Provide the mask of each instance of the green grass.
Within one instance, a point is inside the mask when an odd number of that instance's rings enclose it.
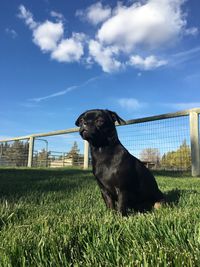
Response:
[[[11,266],[15,267],[32,266],[54,266],[84,266],[105,267],[148,266],[152,267],[159,266],[200,266],[200,179],[188,177],[170,177],[170,174],[155,174],[161,189],[166,193],[169,203],[158,210],[144,214],[132,214],[126,218],[106,209],[95,181],[90,171],[84,171],[77,169],[61,169],[57,170],[33,169],[0,169],[0,266]]]

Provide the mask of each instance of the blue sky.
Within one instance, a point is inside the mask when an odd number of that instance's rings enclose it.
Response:
[[[105,108],[116,111],[122,118],[129,119],[171,112],[200,106],[200,19],[199,15],[200,5],[198,0],[175,0],[105,1],[71,1],[61,0],[57,1],[49,0],[32,1],[28,0],[9,0],[0,2],[0,29],[1,33],[0,52],[0,88],[1,94],[0,117],[0,137],[3,138],[75,127],[74,122],[79,114],[88,109],[97,108]]]

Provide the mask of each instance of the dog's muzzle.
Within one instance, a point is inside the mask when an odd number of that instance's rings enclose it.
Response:
[[[80,130],[80,135],[81,135],[83,139],[87,139],[91,136],[90,135],[89,131],[87,127],[82,127]]]
[[[91,127],[91,128],[87,126],[83,126],[80,130],[80,134],[82,137],[82,138],[86,140],[94,138],[95,134],[96,134],[96,130],[95,127]]]
[[[83,138],[84,139],[88,139],[90,136],[89,132],[87,131],[89,130],[85,130],[83,129],[80,133]]]

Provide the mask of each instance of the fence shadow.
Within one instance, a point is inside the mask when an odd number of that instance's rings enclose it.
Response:
[[[43,169],[37,168],[33,169],[25,168],[1,168],[0,171],[0,180],[4,175],[9,176],[16,176],[29,175],[27,178],[27,179],[30,177],[34,179],[48,179],[49,177],[50,176],[55,175],[58,177],[60,177],[64,175],[71,175],[75,176],[78,174],[88,173],[92,172],[89,170],[85,170],[78,168],[74,168],[76,167],[72,168],[64,168],[46,169],[48,168]]]
[[[4,168],[0,170],[0,200],[7,198],[15,200],[23,196],[27,196],[29,194],[36,193],[39,195],[46,192],[46,193],[54,191],[68,193],[74,190],[78,190],[86,186],[90,186],[91,184],[96,185],[96,182],[91,173],[91,170],[83,170],[79,168],[72,168],[50,169],[16,169],[18,168],[8,169]],[[197,193],[196,191],[182,190],[176,188],[172,190],[165,192],[165,196],[166,204],[171,205],[178,205],[180,196],[186,193]],[[186,173],[182,173],[182,177],[178,171],[174,176],[171,172],[162,171],[158,171],[153,173],[159,176],[180,178],[187,177],[191,177]]]
[[[176,171],[172,170],[174,171],[164,170],[152,170],[151,172],[156,176],[170,177],[173,178],[184,178],[191,177],[191,171]]]
[[[92,176],[90,171],[84,171],[80,169],[74,168],[67,169],[66,167],[61,169],[25,169],[0,169],[0,199],[8,198],[11,199],[18,199],[29,194],[35,193],[39,195],[46,192],[50,192],[54,191],[68,193],[74,190],[79,189],[92,181]]]

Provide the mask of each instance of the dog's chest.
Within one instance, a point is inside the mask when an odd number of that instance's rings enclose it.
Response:
[[[93,151],[92,155],[93,171],[94,174],[98,180],[110,180],[116,177],[118,172],[119,167],[121,162],[121,159],[122,157],[120,153],[115,153],[115,151],[111,150],[106,150],[101,148],[97,149],[99,150]]]

